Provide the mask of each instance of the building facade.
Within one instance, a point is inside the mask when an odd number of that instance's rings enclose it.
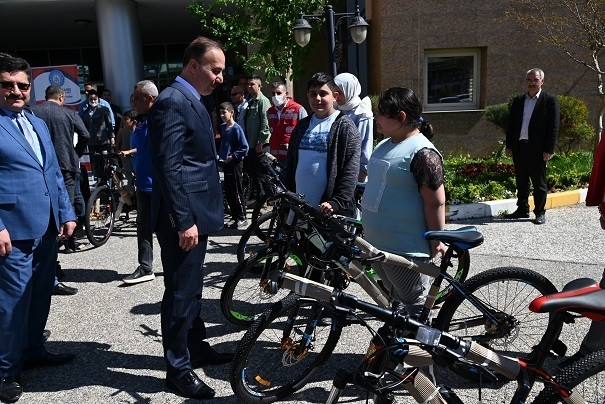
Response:
[[[359,75],[364,86],[363,94],[378,94],[389,86],[411,87],[424,101],[426,115],[436,129],[435,144],[446,155],[458,154],[487,155],[496,150],[505,136],[498,128],[485,120],[483,111],[486,106],[507,101],[512,96],[524,90],[524,74],[531,68],[540,66],[546,73],[544,90],[555,94],[575,96],[586,101],[591,112],[590,123],[596,123],[600,101],[597,95],[597,75],[571,59],[559,48],[542,43],[515,20],[506,17],[511,1],[468,0],[454,4],[445,0],[334,0],[334,10],[351,12],[359,2],[370,28],[360,60],[352,60],[352,45],[344,45],[339,71],[350,71]],[[22,56],[33,66],[75,64],[79,65],[81,82],[93,81],[112,90],[114,102],[127,110],[133,84],[142,79],[151,79],[161,88],[180,72],[183,49],[194,37],[203,33],[203,27],[185,10],[190,0],[0,0],[0,13],[3,17],[0,34],[5,40],[0,50]],[[315,51],[304,66],[310,75],[319,70],[328,70],[326,37],[314,37]],[[229,88],[244,72],[236,65],[234,55],[227,54],[226,84],[216,91],[217,100],[228,99]],[[295,99],[306,106],[306,76],[293,86]],[[297,46],[292,36],[290,46]]]
[[[597,95],[597,74],[573,60],[557,47],[541,43],[534,34],[524,29],[518,21],[506,15],[512,6],[510,1],[466,0],[455,5],[443,0],[371,0],[366,11],[370,25],[368,52],[369,93],[376,94],[391,86],[403,86],[411,88],[423,99],[426,115],[435,128],[434,144],[446,154],[488,155],[497,149],[504,138],[503,132],[484,118],[483,111],[486,106],[508,101],[512,95],[524,92],[525,71],[537,66],[545,72],[544,92],[577,97],[587,102],[591,114],[589,123],[596,125],[601,102]]]

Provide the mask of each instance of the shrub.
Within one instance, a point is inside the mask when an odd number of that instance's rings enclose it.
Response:
[[[483,202],[493,200],[516,198],[514,167],[510,158],[503,158],[501,162],[493,158],[472,158],[468,156],[448,157],[444,160],[446,204],[450,205]],[[547,180],[550,192],[582,188],[587,187],[592,165],[593,156],[592,152],[570,152],[567,156],[555,155],[548,165]]]
[[[580,150],[590,148],[594,141],[596,135],[596,131],[591,125],[587,123],[588,115],[588,107],[584,101],[570,96],[558,96],[560,108],[561,120],[559,132],[556,146],[559,153],[565,155],[569,154],[572,150]]]

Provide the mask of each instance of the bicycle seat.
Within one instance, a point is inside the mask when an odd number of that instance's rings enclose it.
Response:
[[[594,280],[587,278],[580,278],[570,282],[559,292],[539,297],[530,303],[529,308],[532,312],[541,313],[564,311],[574,312],[593,320],[600,321],[605,320],[605,289]]]
[[[453,230],[440,230],[428,231],[423,234],[423,238],[426,240],[438,240],[446,244],[452,244],[463,250],[467,250],[482,244],[484,240],[483,235],[479,232],[475,226],[466,226]]]

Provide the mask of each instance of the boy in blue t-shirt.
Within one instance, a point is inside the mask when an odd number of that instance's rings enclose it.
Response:
[[[227,227],[238,229],[244,229],[248,224],[246,217],[246,203],[244,196],[242,181],[243,160],[247,153],[249,148],[243,129],[234,119],[234,106],[229,102],[225,102],[219,105],[220,116],[223,122],[220,127],[221,135],[221,141],[219,151],[219,158],[225,161],[224,170],[224,187],[225,197],[231,213],[232,220],[226,224]]]

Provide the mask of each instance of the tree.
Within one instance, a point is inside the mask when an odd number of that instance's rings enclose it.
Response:
[[[290,73],[294,77],[302,75],[302,59],[308,54],[310,46],[303,48],[296,45],[293,37],[292,28],[302,13],[310,13],[323,9],[326,0],[215,0],[208,4],[198,2],[188,5],[188,11],[199,20],[206,31],[223,42],[225,49],[235,51],[237,60],[248,73],[263,71],[266,77],[272,78],[278,76],[289,77]],[[242,46],[248,46],[253,44],[259,48],[249,55],[241,51]]]
[[[605,94],[603,86],[603,75],[605,71],[601,68],[599,60],[599,53],[605,46],[605,0],[511,0],[512,8],[507,14],[517,20],[527,29],[538,35],[542,42],[559,47],[571,58],[578,63],[595,72],[597,77],[597,89],[601,104],[598,121],[597,141],[600,141],[600,136],[603,129],[603,118],[605,114]]]

